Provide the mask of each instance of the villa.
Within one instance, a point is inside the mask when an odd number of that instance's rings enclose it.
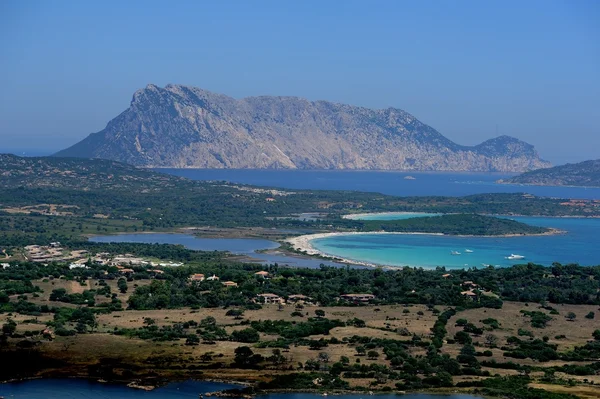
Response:
[[[270,293],[266,293],[264,294],[258,294],[257,297],[262,300],[265,304],[276,303],[285,303],[285,300],[279,296],[275,294]]]
[[[340,298],[351,302],[367,302],[371,301],[375,299],[375,296],[371,294],[344,294],[340,296]]]
[[[205,275],[203,274],[194,274],[189,277],[189,279],[190,281],[195,282],[201,282],[205,280]]]

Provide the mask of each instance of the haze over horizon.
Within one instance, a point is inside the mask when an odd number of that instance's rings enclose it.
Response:
[[[511,135],[534,145],[542,157],[556,164],[600,158],[600,122],[597,117],[600,101],[600,3],[591,0],[575,2],[552,1],[458,2],[433,1],[323,2],[178,2],[175,7],[159,1],[106,2],[42,1],[23,2],[9,1],[0,4],[0,31],[6,39],[0,42],[4,62],[0,63],[0,138],[2,151],[43,151],[49,153],[68,147],[89,134],[103,129],[109,121],[127,108],[134,92],[150,83],[163,86],[169,83],[191,85],[237,98],[264,95],[296,96],[375,108],[395,107],[405,110],[458,144],[473,145],[498,135]]]

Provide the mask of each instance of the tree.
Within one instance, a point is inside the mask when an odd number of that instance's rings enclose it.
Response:
[[[323,363],[328,363],[330,359],[329,354],[325,352],[320,352],[318,356],[319,361]]]
[[[472,339],[470,335],[464,331],[459,331],[455,334],[454,338],[458,343],[463,345],[466,344],[470,344],[472,343]]]
[[[15,333],[17,325],[17,323],[13,320],[9,318],[5,324],[3,324],[2,329],[3,334],[7,336],[11,336]]]
[[[242,346],[235,349],[234,362],[235,365],[242,368],[250,368],[255,366],[265,359],[261,355],[255,354],[253,352],[248,346]]]
[[[594,339],[600,341],[600,329],[598,329],[594,331],[592,335],[593,335]]]
[[[590,319],[594,319],[595,315],[596,314],[592,311],[590,311],[585,317],[585,318]]]
[[[321,309],[317,309],[316,311],[315,309],[315,315],[320,318],[324,317],[325,315],[325,311]]]
[[[568,321],[574,321],[576,317],[576,314],[574,312],[570,312],[564,317],[566,317]]]
[[[200,360],[203,362],[208,362],[212,361],[214,353],[212,352],[205,352],[207,353],[203,353],[200,357]]]
[[[374,350],[370,350],[369,352],[368,350],[367,357],[368,359],[373,360],[377,359],[379,357],[379,353],[378,352]]]
[[[190,346],[194,345],[198,345],[200,341],[200,338],[195,334],[189,334],[186,339],[185,345],[190,345]]]
[[[496,336],[492,334],[487,334],[485,337],[485,341],[487,346],[489,347],[493,347],[496,346],[498,340]]]
[[[275,348],[272,352],[272,356],[269,356],[266,360],[271,362],[274,365],[278,365],[284,363],[287,359],[281,354],[281,350],[279,348]]]
[[[242,309],[231,309],[226,312],[226,316],[234,316],[234,319],[238,320],[241,319],[244,313],[244,310]]]
[[[259,332],[252,328],[245,328],[247,329],[233,331],[231,335],[232,340],[239,342],[248,343],[254,343],[259,341],[260,337]]]
[[[118,288],[122,294],[126,293],[128,288],[126,279],[122,277],[118,279],[117,284]]]

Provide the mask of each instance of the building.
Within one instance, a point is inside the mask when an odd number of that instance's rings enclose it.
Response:
[[[461,292],[461,295],[465,296],[471,299],[472,300],[476,300],[477,298],[477,293],[475,293],[472,289],[470,290],[469,290]]]
[[[340,296],[340,298],[351,302],[362,302],[362,303],[371,301],[375,299],[375,296],[371,294],[344,294]]]
[[[280,304],[285,303],[285,300],[279,296],[275,294],[269,293],[266,293],[262,294],[257,294],[257,299],[258,297],[260,302],[264,302],[265,304],[278,303]]]
[[[213,275],[205,279],[208,281],[218,281],[219,279],[219,277],[213,274]]]
[[[205,275],[203,274],[194,274],[189,277],[189,279],[190,281],[195,282],[201,282],[205,280]]]
[[[130,273],[134,273],[135,271],[133,269],[127,268],[121,268],[119,271],[120,273],[125,274]]]
[[[265,271],[261,271],[254,273],[254,275],[260,277],[267,278],[269,277],[269,273]]]
[[[238,284],[232,281],[226,281],[222,283],[225,287],[238,287]]]
[[[295,294],[293,295],[289,295],[287,300],[288,302],[297,303],[302,303],[309,302],[313,299],[309,297],[304,295],[299,294]]]

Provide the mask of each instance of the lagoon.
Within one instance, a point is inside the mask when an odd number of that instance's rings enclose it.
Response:
[[[190,381],[174,383],[148,392],[125,387],[120,385],[106,384],[79,379],[41,379],[14,383],[0,384],[0,395],[7,399],[78,399],[82,398],[91,399],[112,399],[116,398],[123,399],[164,399],[197,398],[200,393],[204,394],[208,392],[241,387],[236,385],[220,383],[197,381]],[[378,399],[482,399],[481,397],[468,395],[442,395],[416,394],[402,395],[387,394],[375,396]],[[303,393],[287,393],[285,394],[273,394],[258,396],[257,399],[322,399],[322,395]],[[334,397],[338,399],[366,399],[371,396],[365,394],[349,394]]]
[[[189,234],[167,233],[145,233],[141,234],[124,234],[100,236],[94,236],[90,237],[89,241],[94,242],[111,242],[152,243],[182,245],[188,249],[206,251],[228,251],[233,254],[246,256],[255,259],[264,264],[273,264],[286,265],[294,267],[317,268],[324,263],[328,265],[340,267],[345,267],[348,265],[339,263],[317,259],[287,256],[276,251],[269,253],[255,252],[263,250],[273,250],[279,247],[278,243],[273,241],[261,239],[237,238],[201,238]]]
[[[577,263],[588,266],[600,264],[600,219],[527,217],[513,217],[512,219],[538,226],[551,227],[566,231],[565,234],[546,236],[492,237],[464,237],[416,234],[363,234],[339,235],[311,240],[312,246],[316,249],[330,255],[353,260],[393,266],[418,266],[426,268],[445,267],[449,269],[458,269],[488,265],[504,267],[520,263],[532,262],[544,265],[550,265],[554,262],[566,263]],[[508,260],[504,258],[511,254],[525,255],[525,260]],[[452,251],[460,252],[460,255],[451,255]],[[393,220],[394,214],[387,217]],[[474,252],[468,254],[467,249]]]

